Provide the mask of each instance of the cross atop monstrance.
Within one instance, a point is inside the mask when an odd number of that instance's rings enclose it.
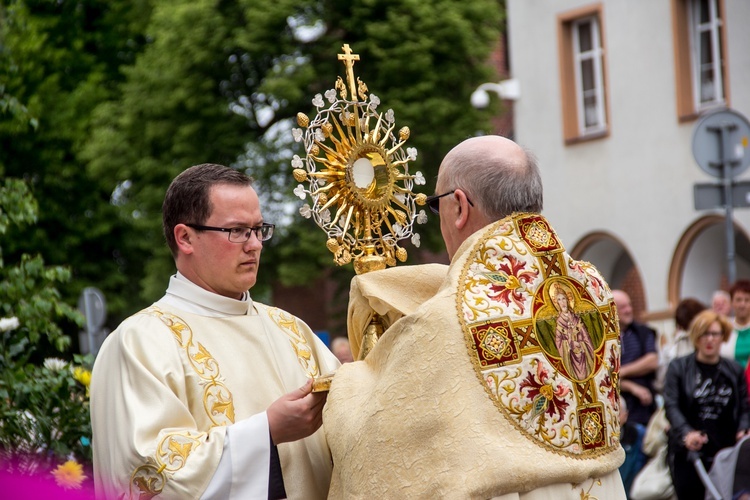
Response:
[[[349,45],[344,43],[343,48],[344,54],[338,54],[338,60],[343,61],[346,68],[347,77],[350,89],[350,92],[353,100],[356,99],[356,88],[353,68],[355,61],[360,61],[360,56],[357,54],[353,54]]]

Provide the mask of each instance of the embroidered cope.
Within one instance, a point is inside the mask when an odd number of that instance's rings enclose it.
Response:
[[[373,311],[387,319],[387,329],[364,362],[343,365],[334,377],[324,413],[324,426],[334,461],[331,498],[419,497],[424,498],[600,498],[626,498],[618,470],[625,456],[619,441],[619,332],[611,291],[592,265],[570,259],[544,216],[520,213],[488,226],[463,243],[449,265],[438,275],[433,264],[420,279],[419,267],[386,269],[353,278],[349,316],[350,337],[356,337],[364,321]],[[400,300],[417,289],[430,291],[430,296],[419,303]]]

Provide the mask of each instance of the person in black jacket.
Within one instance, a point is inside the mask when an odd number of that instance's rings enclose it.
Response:
[[[714,456],[720,449],[734,445],[736,441],[747,435],[750,428],[750,405],[748,401],[747,385],[741,366],[733,360],[721,357],[719,351],[721,343],[729,337],[733,326],[727,319],[711,310],[706,310],[696,316],[690,328],[690,338],[695,347],[694,353],[673,360],[668,367],[664,389],[664,401],[667,417],[670,423],[669,440],[669,463],[675,491],[679,499],[703,498],[705,489],[688,455],[689,451],[697,452],[707,471],[711,466]]]

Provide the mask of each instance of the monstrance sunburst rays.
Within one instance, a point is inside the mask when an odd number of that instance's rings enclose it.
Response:
[[[415,246],[419,246],[419,235],[413,232],[413,222],[426,223],[427,217],[425,210],[417,211],[417,205],[425,205],[426,195],[412,193],[413,184],[424,185],[425,179],[421,172],[409,173],[408,163],[417,157],[416,148],[403,148],[410,135],[409,127],[402,127],[397,133],[393,110],[382,113],[376,112],[380,101],[376,95],[369,94],[366,84],[354,76],[353,65],[359,58],[346,43],[339,57],[346,67],[348,86],[339,75],[334,88],[323,94],[330,105],[325,107],[324,97],[318,93],[312,101],[317,113],[311,121],[303,112],[297,115],[298,128],[293,129],[294,140],[304,144],[306,157],[294,156],[292,162],[294,178],[300,183],[293,192],[302,199],[310,198],[312,205],[306,204],[299,211],[305,217],[312,218],[328,235],[327,246],[339,266],[353,261],[358,274],[395,265],[406,260],[407,252],[396,242],[409,237]]]

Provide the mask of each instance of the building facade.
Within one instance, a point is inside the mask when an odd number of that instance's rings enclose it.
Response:
[[[750,117],[750,2],[746,0],[530,0],[507,0],[510,76],[520,82],[520,97],[514,102],[514,139],[537,154],[545,185],[545,212],[574,257],[595,263],[613,287],[628,290],[643,320],[667,321],[680,298],[694,297],[709,305],[713,291],[729,286],[725,209],[695,210],[693,185],[720,182],[699,167],[692,153],[693,132],[702,116],[725,107]],[[733,212],[736,278],[750,278],[750,208],[736,208]],[[746,137],[733,149],[736,156],[750,155]],[[750,180],[750,170],[737,175],[736,181]]]

